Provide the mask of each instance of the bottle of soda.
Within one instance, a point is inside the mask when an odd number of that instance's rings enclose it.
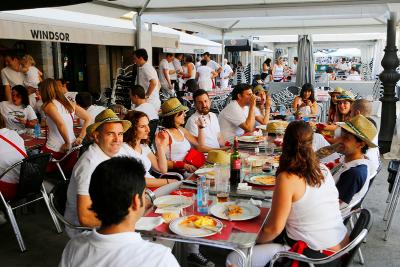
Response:
[[[197,212],[203,214],[208,214],[208,206],[209,190],[208,186],[206,182],[206,177],[203,175],[198,178],[197,185],[197,196],[196,194],[197,202]]]
[[[236,187],[240,181],[241,161],[240,154],[238,150],[238,139],[236,136],[234,139],[234,150],[232,154],[231,155],[230,164],[231,162],[230,175],[230,182],[231,186]]]
[[[37,123],[36,125],[35,123],[34,130],[34,134],[35,138],[40,138],[41,136],[41,128],[39,123]]]

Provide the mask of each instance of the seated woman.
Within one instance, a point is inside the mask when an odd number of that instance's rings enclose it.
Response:
[[[257,97],[256,102],[255,117],[255,121],[256,119],[255,125],[264,125],[268,124],[269,120],[271,104],[271,98],[267,93],[262,87],[261,85],[257,85],[253,90],[253,92]]]
[[[314,88],[312,84],[308,83],[307,83],[302,86],[301,92],[300,90],[300,95],[295,98],[293,102],[292,107],[300,112],[301,114],[306,115],[311,115],[309,114],[316,115],[318,112],[318,105],[314,95]]]
[[[168,169],[180,170],[192,173],[198,169],[194,166],[183,161],[193,145],[198,150],[202,152],[206,152],[211,149],[205,146],[204,121],[200,116],[196,122],[198,129],[198,137],[196,137],[191,134],[184,128],[182,126],[185,122],[186,111],[189,109],[185,106],[183,106],[177,98],[171,98],[162,104],[161,108],[162,124],[169,136],[168,141],[168,147],[166,155],[168,160]]]
[[[336,97],[336,111],[332,117],[329,117],[328,124],[329,125],[321,125],[319,126],[319,130],[325,131],[329,131],[333,132],[340,127],[336,124],[339,122],[347,122],[351,117],[351,106],[354,101],[355,101],[355,97],[351,92],[347,91],[343,91],[341,94]]]
[[[327,254],[338,251],[348,244],[347,230],[343,223],[339,208],[338,193],[332,176],[327,168],[320,164],[312,147],[313,131],[310,125],[303,121],[293,121],[287,128],[284,136],[282,152],[277,173],[276,186],[272,201],[272,206],[265,224],[258,238],[258,245],[254,246],[252,257],[252,266],[262,267],[266,265],[277,252],[288,250],[300,241],[304,242],[307,248],[303,251],[304,255],[315,258],[323,257]],[[238,255],[234,252],[227,257],[227,265],[242,266]],[[284,244],[273,243],[274,239],[280,235],[284,230]]]
[[[33,128],[37,122],[37,117],[33,109],[29,104],[29,98],[27,89],[21,85],[17,85],[12,88],[11,95],[11,101],[6,101],[0,102],[0,112],[5,118],[6,127],[9,129],[23,132],[27,128]]]
[[[167,166],[166,151],[168,148],[168,135],[166,132],[162,131],[157,134],[155,138],[155,143],[157,151],[155,156],[154,154],[148,145],[149,141],[150,128],[149,127],[149,120],[146,114],[140,111],[132,111],[125,116],[125,120],[129,120],[132,124],[131,128],[124,133],[124,140],[131,148],[138,159],[140,159],[144,166],[146,171],[146,183],[147,187],[159,187],[175,180],[163,179],[147,178],[152,177],[149,173],[150,169],[152,168],[158,172],[162,173],[166,173],[168,169]]]
[[[337,107],[337,97],[345,91],[344,89],[340,87],[336,87],[335,90],[329,92],[330,96],[330,104],[328,114],[328,121],[333,121],[336,115]]]
[[[6,124],[3,116],[0,113],[0,149],[1,153],[0,162],[0,175],[8,168],[17,162],[25,158],[26,157],[26,153],[24,144],[24,140],[20,137],[16,131],[12,130],[6,128]],[[17,192],[17,188],[19,181],[20,169],[21,168],[17,167],[5,174],[0,180],[0,191],[3,196],[6,200],[11,200],[16,197]]]

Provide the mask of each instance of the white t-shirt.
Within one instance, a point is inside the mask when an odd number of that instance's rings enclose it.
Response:
[[[87,151],[83,154],[75,165],[73,169],[67,193],[67,199],[65,213],[65,218],[69,221],[76,225],[79,225],[79,221],[77,213],[77,195],[82,195],[89,196],[89,187],[92,173],[99,164],[111,158],[104,153],[101,149],[97,144],[94,144],[89,147]],[[137,155],[132,152],[133,149],[127,144],[123,144],[118,153],[113,157],[120,156],[129,156],[137,158]],[[81,232],[67,227],[66,227],[66,231],[69,237],[73,237]]]
[[[24,75],[24,86],[27,87],[32,87],[37,89],[40,82],[39,73],[40,71],[34,66],[30,66],[28,70]]]
[[[106,235],[101,234],[94,230],[85,232],[77,236],[68,242],[63,252],[59,267],[74,267],[76,266],[85,267],[132,266],[161,267],[180,267],[170,249],[162,245],[149,242],[142,239],[139,233],[133,232],[128,232]]]
[[[157,84],[152,93],[149,97],[147,102],[151,103],[158,111],[160,108],[161,104],[159,96],[160,84],[157,73],[153,66],[148,62],[147,62],[142,66],[137,69],[139,73],[137,78],[138,80],[138,84],[141,85],[144,89],[146,93],[147,93],[149,86],[151,80],[156,80]]]
[[[5,85],[10,85],[11,88],[17,85],[23,85],[24,83],[24,74],[21,72],[16,71],[10,68],[10,67],[6,67],[1,70],[1,74],[2,84]]]
[[[48,134],[47,138],[46,147],[52,151],[59,152],[61,148],[65,142],[57,127],[56,123],[47,115],[46,121],[48,128]],[[73,128],[73,122],[74,112],[70,113],[59,101],[53,100],[52,102],[56,107],[66,127],[68,135],[69,143],[71,144],[76,140],[75,134]]]
[[[24,159],[24,156],[8,143],[2,139],[0,139],[0,149],[1,153],[0,162],[0,174],[2,173],[9,167],[20,160]],[[5,128],[0,129],[0,134],[7,139],[12,142],[19,148],[26,153],[24,142],[24,140],[20,137],[16,131]],[[1,179],[1,181],[9,183],[18,183],[19,181],[20,167],[17,167],[6,173]]]
[[[86,111],[91,115],[91,123],[93,123],[95,119],[96,116],[100,113],[106,109],[105,107],[96,105],[90,105]],[[84,122],[85,121],[81,120],[80,121],[81,126],[83,126]]]
[[[238,126],[246,121],[249,111],[249,106],[241,107],[236,100],[233,100],[223,109],[219,115],[219,121],[222,134],[225,140],[230,140],[236,136],[240,136],[244,134],[244,130]]]
[[[229,78],[225,79],[224,78],[229,76],[233,71],[229,64],[225,64],[227,65],[224,65],[223,69],[220,74],[220,87],[223,88],[227,88],[229,83]]]
[[[369,148],[366,153],[365,155],[369,160],[369,167],[370,173],[371,175],[375,174],[378,169],[380,165],[380,155],[379,148],[377,147],[373,148]],[[372,142],[377,145],[378,145],[378,133],[373,140]]]
[[[4,116],[6,123],[6,128],[18,131],[23,130],[26,128],[24,124],[20,123],[17,119],[18,118],[22,118],[28,120],[33,120],[37,119],[37,117],[33,109],[30,105],[23,107],[22,105],[18,106],[15,105],[11,102],[7,101],[4,101],[0,102],[0,114]]]
[[[174,70],[174,68],[173,64],[168,62],[167,59],[162,59],[159,66],[159,74],[161,87],[165,88],[169,88],[169,86],[167,78],[164,73],[164,70],[167,70],[169,74],[170,69],[171,70]],[[172,75],[168,74],[170,78],[171,81],[171,76]]]
[[[182,66],[180,61],[176,58],[174,58],[174,60],[172,62],[174,68],[176,72],[176,73],[170,75],[171,80],[177,80],[177,73],[182,71]]]
[[[211,60],[207,62],[207,66],[214,70],[215,71],[217,71],[221,66],[219,64],[212,60]]]
[[[212,89],[212,75],[213,70],[210,67],[201,65],[197,68],[198,78],[198,82],[199,88],[207,91],[211,91]]]
[[[206,115],[204,115],[204,117],[206,121],[206,127],[204,128],[205,134],[205,145],[212,148],[219,148],[220,146],[218,139],[218,137],[220,133],[220,128],[218,119],[215,113],[210,112]],[[198,128],[196,124],[196,120],[202,115],[198,112],[195,112],[187,121],[185,128],[194,136],[198,136]]]
[[[135,111],[139,111],[143,112],[148,116],[149,120],[149,121],[154,120],[158,120],[159,118],[158,114],[153,105],[149,103],[144,103],[140,105],[135,107]]]

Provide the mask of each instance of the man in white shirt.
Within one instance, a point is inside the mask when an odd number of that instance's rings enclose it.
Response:
[[[141,85],[145,90],[147,102],[153,105],[157,111],[160,109],[161,104],[159,96],[160,84],[157,73],[153,66],[148,61],[148,55],[146,49],[139,49],[134,52],[134,61],[139,67],[138,69],[137,84]]]
[[[198,127],[196,124],[196,122],[201,115],[206,121],[205,132],[205,146],[212,148],[219,148],[224,145],[225,142],[220,130],[219,122],[217,117],[214,113],[210,111],[211,102],[207,92],[202,89],[198,89],[200,90],[195,91],[193,95],[194,104],[195,104],[196,111],[187,121],[185,128],[194,136],[198,136]]]
[[[252,92],[252,87],[247,84],[239,84],[233,89],[232,94],[232,101],[223,109],[219,115],[219,121],[222,134],[225,140],[231,141],[235,136],[240,136],[247,132],[253,132],[255,125],[255,113],[256,99]]]
[[[76,225],[81,225],[91,227],[96,227],[100,225],[100,221],[97,218],[94,212],[89,209],[92,203],[89,193],[89,188],[90,178],[95,168],[102,162],[116,156],[132,156],[129,150],[123,144],[123,133],[130,128],[131,124],[129,121],[119,119],[117,115],[112,110],[108,109],[102,112],[95,118],[95,122],[87,127],[87,135],[94,138],[94,144],[90,146],[86,152],[82,155],[74,167],[67,192],[67,200],[65,214],[65,218],[72,223]],[[71,238],[78,234],[80,231],[66,227],[66,232]]]
[[[91,116],[92,121],[89,123],[93,123],[94,122],[94,118],[100,113],[106,109],[105,107],[92,104],[93,102],[93,100],[91,94],[87,92],[81,92],[77,94],[75,99],[77,104],[88,112]],[[83,126],[84,122],[82,119],[80,122],[81,126]]]
[[[166,58],[162,59],[159,66],[159,70],[161,89],[164,94],[169,98],[175,96],[174,84],[173,86],[172,81],[171,75],[176,74],[176,72],[173,63],[174,58],[173,54],[167,52],[166,57]],[[175,79],[176,81],[176,76]]]
[[[92,201],[90,208],[96,215],[101,223],[101,227],[90,232],[85,232],[70,240],[64,249],[60,263],[60,267],[77,266],[95,266],[99,267],[118,266],[174,267],[179,265],[169,248],[142,239],[139,233],[135,232],[135,225],[143,215],[145,210],[145,181],[144,177],[145,171],[140,161],[126,157],[116,157],[105,161],[98,165],[92,174],[89,189],[89,194]]]
[[[5,100],[10,101],[11,101],[11,88],[12,88],[17,85],[23,85],[24,79],[24,75],[20,70],[20,59],[17,55],[16,53],[12,51],[5,55],[4,60],[6,67],[1,70],[1,78],[5,91]]]
[[[233,74],[233,71],[231,67],[228,63],[227,59],[225,59],[223,60],[224,66],[223,64],[223,69],[220,74],[220,88],[223,89],[224,89],[228,88],[229,84],[229,81]]]
[[[174,67],[175,71],[175,73],[170,76],[172,84],[174,85],[174,89],[176,92],[180,90],[179,86],[178,75],[178,74],[183,73],[183,70],[181,62],[182,62],[183,58],[183,54],[181,53],[176,53],[175,55],[172,63]]]
[[[204,58],[207,62],[207,66],[211,68],[213,71],[217,73],[217,77],[222,71],[222,67],[217,63],[213,60],[211,60],[209,52],[205,52],[203,55],[203,60]],[[215,88],[215,83],[214,86],[213,88]]]
[[[131,101],[135,106],[135,111],[139,111],[143,112],[148,116],[149,120],[150,121],[154,120],[158,120],[159,118],[158,114],[154,107],[154,106],[149,103],[146,102],[145,95],[145,91],[143,87],[139,85],[135,85],[131,87],[130,94]]]
[[[291,80],[292,82],[296,82],[297,68],[298,61],[298,57],[294,57],[293,62],[293,64],[291,66]]]

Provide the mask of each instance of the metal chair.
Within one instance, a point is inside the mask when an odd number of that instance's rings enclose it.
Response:
[[[0,200],[9,219],[21,251],[22,252],[26,251],[26,247],[13,212],[13,210],[17,209],[43,199],[49,211],[51,217],[58,233],[62,232],[61,228],[54,213],[53,212],[50,207],[48,196],[43,185],[44,176],[45,174],[47,165],[50,161],[51,155],[46,153],[33,155],[18,162],[8,168],[0,176],[0,180],[7,172],[20,166],[20,173],[17,196],[14,200],[6,201],[0,191]]]
[[[392,222],[392,220],[395,214],[398,205],[400,194],[400,167],[397,171],[397,172],[389,198],[389,202],[385,211],[384,218],[384,220],[387,220],[384,239],[386,242],[388,239],[390,230]]]
[[[56,165],[65,182],[67,179],[64,172],[61,167],[61,162],[62,162],[66,159],[72,154],[79,150],[80,150],[83,145],[82,144],[77,146],[76,146],[71,149],[65,156],[58,160],[53,158],[51,160],[52,163],[56,164]]]
[[[341,266],[349,266],[353,260],[355,254],[360,246],[367,235],[372,225],[371,214],[369,210],[365,209],[355,211],[359,212],[359,216],[355,225],[353,229],[350,234],[350,242],[343,248],[341,250],[330,256],[325,257],[317,259],[310,258],[304,255],[298,254],[299,253],[284,251],[286,252],[279,252],[275,254],[270,263],[271,267],[279,260],[284,259],[288,259],[306,263],[310,266],[321,264],[325,264],[333,261],[337,259],[342,258],[342,262]]]

